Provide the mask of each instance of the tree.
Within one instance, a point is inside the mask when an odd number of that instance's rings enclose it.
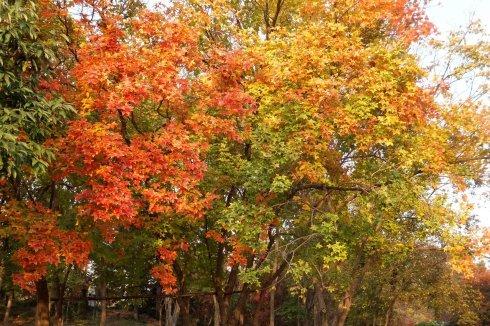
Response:
[[[49,181],[47,173],[49,164],[54,158],[53,148],[45,141],[59,135],[63,129],[63,124],[75,111],[57,94],[63,76],[60,72],[67,67],[65,52],[66,36],[61,31],[61,27],[51,15],[49,10],[54,8],[50,2],[20,1],[4,1],[0,6],[0,15],[2,22],[0,33],[2,41],[0,50],[1,78],[0,86],[2,93],[0,100],[1,119],[0,134],[0,162],[2,235],[3,266],[11,266],[9,259],[13,257],[23,270],[21,274],[14,276],[18,284],[31,290],[36,289],[38,296],[37,324],[44,325],[48,323],[47,306],[47,286],[45,278],[48,265],[59,264],[62,260],[68,263],[85,263],[88,253],[88,245],[77,235],[59,228],[55,211],[55,185]],[[9,275],[16,271],[10,268]]]
[[[453,98],[450,84],[476,73],[483,77],[488,66],[484,44],[465,45],[463,35],[455,35],[446,43],[428,39],[433,30],[424,13],[424,2],[404,0],[342,1],[171,1],[151,10],[137,1],[87,1],[61,4],[43,19],[43,32],[62,29],[69,37],[55,46],[68,58],[58,66],[40,94],[48,101],[60,93],[78,112],[69,122],[63,119],[35,143],[53,149],[56,158],[42,174],[34,174],[18,196],[6,197],[2,210],[4,233],[20,247],[7,249],[25,271],[16,278],[22,285],[22,277],[44,278],[49,268],[62,306],[65,273],[84,264],[90,251],[92,285],[100,282],[102,294],[137,295],[136,290],[157,293],[158,311],[162,311],[162,296],[168,324],[203,322],[218,325],[261,325],[267,319],[286,323],[287,310],[296,312],[296,320],[317,325],[342,325],[354,323],[392,324],[410,300],[435,311],[434,317],[445,319],[448,314],[474,323],[476,302],[466,280],[474,269],[473,258],[485,250],[482,238],[470,223],[470,208],[461,193],[483,183],[488,153],[485,112],[474,93],[466,99]],[[440,75],[438,67],[424,67],[413,52],[414,45],[425,43],[454,59]],[[446,304],[448,293],[457,296],[464,312]],[[49,236],[49,241],[22,232],[30,226]],[[20,150],[5,150],[6,155],[20,155]],[[136,301],[127,306],[133,308],[144,301]]]

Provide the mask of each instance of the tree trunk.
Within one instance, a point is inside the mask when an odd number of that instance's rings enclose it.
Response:
[[[357,264],[361,267],[359,269],[354,276],[354,278],[344,293],[342,300],[338,306],[338,312],[334,319],[333,326],[344,326],[349,313],[353,303],[354,297],[355,297],[360,286],[364,278],[365,273],[368,266],[366,263],[361,263]]]
[[[57,301],[56,304],[56,316],[55,314],[56,324],[58,326],[63,326],[63,295],[60,288],[60,291],[58,292],[59,296]]]
[[[271,287],[269,302],[269,324],[270,326],[274,326],[275,324],[275,295],[276,291],[275,290],[275,285],[272,289]]]
[[[175,305],[174,310],[176,310],[178,306],[179,309],[177,313],[175,323],[177,323],[179,316],[179,311],[181,316],[182,324],[184,326],[188,326],[193,325],[190,314],[190,298],[188,297],[183,297],[175,301]]]
[[[163,320],[162,316],[163,312],[162,297],[162,287],[158,284],[157,283],[156,292],[156,304],[155,302],[156,314],[159,322],[159,326],[163,326]]]
[[[397,300],[393,300],[390,304],[386,312],[385,317],[385,324],[383,325],[387,326],[391,325],[391,321],[393,316],[394,305],[396,301]]]
[[[214,314],[219,313],[219,319],[218,317],[220,324],[218,325],[228,326],[232,324],[232,320],[231,320],[229,308],[230,308],[229,304],[229,300],[226,296],[226,295],[221,288],[220,288],[216,290],[217,294],[213,296],[213,303],[215,299],[216,300],[216,304],[214,307]]]
[[[7,297],[7,302],[6,309],[4,315],[3,321],[4,325],[8,325],[9,323],[10,313],[12,308],[14,297],[14,291],[13,289],[9,291]]]
[[[345,293],[341,303],[339,305],[339,311],[336,317],[334,322],[334,326],[344,326],[349,312],[352,305],[352,293],[351,289],[350,289],[345,292]]]
[[[323,297],[323,289],[321,285],[317,282],[316,281],[314,286],[315,288],[313,303],[314,305],[314,326],[328,326],[328,322],[327,307],[325,303],[325,301]]]
[[[162,303],[160,302],[157,313],[158,313],[159,326],[164,326],[163,319],[163,311],[164,305],[160,304]],[[161,300],[160,298],[159,300]]]
[[[164,301],[166,315],[165,322],[165,326],[175,326],[177,325],[178,317],[179,319],[180,308],[179,304],[175,301],[175,305],[173,299],[169,297],[166,297]]]
[[[88,313],[89,305],[88,298],[87,300],[88,294],[89,284],[90,278],[86,277],[82,286],[80,294],[81,298],[84,298],[84,300],[81,300],[78,307],[78,311],[80,315],[84,316]]]
[[[63,279],[61,283],[58,282],[58,299],[56,303],[56,322],[58,326],[63,326],[63,312],[64,296],[66,289],[66,285],[70,271],[71,271],[71,266],[69,266],[66,271]]]
[[[36,287],[37,301],[35,326],[49,326],[50,322],[49,317],[49,294],[47,281],[44,277],[35,283]]]
[[[104,326],[106,325],[107,317],[107,300],[105,300],[105,299],[107,295],[107,286],[105,281],[104,281],[100,283],[100,290],[99,288],[101,299],[102,297],[101,306],[100,325],[100,326]]]
[[[213,316],[214,326],[221,326],[220,309],[216,296],[217,295],[213,295],[214,316],[214,318]]]
[[[232,315],[232,310],[230,306],[230,299],[229,295],[225,294],[221,288],[216,288],[216,293],[213,297],[213,321],[214,325],[220,325],[227,326],[234,325]],[[237,305],[238,306],[239,302]]]
[[[276,284],[274,284],[271,289],[270,291],[269,310],[269,324],[270,326],[274,326],[275,324],[275,302],[276,288]],[[272,271],[274,274],[277,270],[277,268],[279,249],[279,243],[277,240],[274,245],[275,245],[275,253],[273,262]]]
[[[265,291],[262,291],[259,296],[252,313],[252,325],[255,326],[260,326],[264,324],[262,323],[261,322],[263,317],[261,313],[262,311],[261,307],[267,306],[266,302],[263,302],[267,300],[267,299]]]

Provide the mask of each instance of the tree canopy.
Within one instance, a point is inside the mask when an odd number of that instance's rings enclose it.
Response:
[[[89,300],[98,300],[101,326],[106,322],[108,299],[121,309],[146,312],[167,325],[400,325],[434,321],[465,325],[483,325],[488,322],[488,272],[481,262],[488,257],[488,233],[475,221],[467,193],[488,182],[488,98],[489,46],[477,22],[441,41],[425,13],[426,1],[408,0],[172,0],[154,6],[135,0],[5,0],[0,3],[0,290],[7,300],[5,319],[8,323],[14,292],[27,301],[36,296],[36,325],[62,324],[66,318],[86,318]],[[77,312],[63,312],[67,300],[79,301]],[[455,85],[469,84],[468,96],[457,96]],[[433,54],[434,62],[421,59]]]

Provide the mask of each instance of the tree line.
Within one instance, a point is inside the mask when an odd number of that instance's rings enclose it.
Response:
[[[430,321],[458,325],[483,325],[488,323],[488,232],[479,226],[467,194],[488,182],[488,100],[489,46],[478,22],[441,39],[426,15],[426,1],[396,0],[173,0],[154,5],[135,0],[0,0],[0,289],[6,326],[17,306],[36,304],[35,325],[63,325],[65,318],[84,319],[94,309],[100,310],[99,325],[106,325],[108,309],[151,315],[162,325],[409,325]]]

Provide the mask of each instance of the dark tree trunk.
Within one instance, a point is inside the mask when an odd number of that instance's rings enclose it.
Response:
[[[314,309],[314,326],[328,326],[328,322],[327,307],[324,298],[324,292],[322,286],[317,282],[315,282],[314,297],[313,301]]]
[[[61,283],[57,282],[57,289],[56,294],[58,298],[58,300],[56,300],[56,305],[55,307],[56,311],[55,315],[56,325],[61,326],[63,326],[63,297],[64,293],[63,286]]]
[[[274,326],[275,324],[275,304],[276,290],[277,284],[272,287],[270,291],[269,312],[269,324],[270,326]],[[277,270],[278,266],[279,242],[278,241],[275,241],[275,253],[273,262],[272,271],[274,274]]]
[[[162,297],[162,287],[158,284],[157,283],[156,292],[156,303],[155,301],[156,316],[159,322],[159,326],[163,326],[163,320],[162,316],[163,312]]]
[[[231,315],[232,311],[231,312],[230,301],[230,295],[223,293],[221,289],[219,294],[215,295],[217,305],[215,307],[215,313],[219,313],[219,317],[220,325],[227,326],[232,325],[233,323],[233,319]]]
[[[240,326],[245,324],[245,313],[246,305],[249,300],[250,295],[249,288],[247,284],[245,284],[242,289],[237,303],[233,311],[233,316],[235,325],[239,325]]]
[[[269,308],[269,324],[270,326],[274,326],[275,324],[275,288],[272,288],[270,293]]]
[[[12,307],[14,298],[14,291],[13,289],[9,291],[7,295],[7,302],[3,320],[4,325],[8,325],[9,324],[9,320]]]
[[[165,326],[176,326],[179,318],[180,308],[179,304],[173,299],[169,297],[166,297],[164,301],[166,315],[165,320]],[[186,325],[185,322],[184,325]]]
[[[64,297],[66,289],[66,285],[70,271],[71,271],[71,266],[69,266],[66,271],[63,279],[61,283],[59,281],[58,284],[58,299],[56,303],[56,322],[58,326],[63,326],[63,311]]]
[[[356,277],[349,287],[344,293],[342,300],[338,306],[338,312],[334,320],[333,326],[344,326],[347,318],[352,306],[354,298],[357,292],[357,290],[361,283],[363,278],[363,273],[362,273]]]
[[[385,326],[388,326],[392,324],[393,314],[395,304],[396,300],[397,299],[393,299],[390,303],[390,304],[386,312],[385,317]]]
[[[87,298],[88,296],[89,282],[89,278],[87,277],[82,285],[81,291],[80,294],[81,298],[84,298],[84,300],[81,300],[79,304],[78,310],[79,314],[85,316],[88,312],[89,307],[89,303]]]
[[[267,295],[267,291],[263,290],[260,294],[253,310],[252,315],[252,325],[255,326],[260,326],[264,324],[262,320],[267,318],[263,315],[267,311],[264,311],[263,307],[267,307],[268,296]]]
[[[49,294],[47,281],[44,277],[35,283],[36,287],[37,302],[36,311],[36,315],[35,326],[49,326],[50,322],[49,317]]]
[[[213,325],[216,326],[221,326],[221,316],[219,304],[217,300],[216,295],[213,295]]]
[[[188,297],[183,297],[179,299],[181,300],[176,301],[176,306],[180,306],[180,314],[182,317],[182,325],[185,326],[190,326],[193,324],[192,321],[190,314],[190,298]],[[178,320],[178,312],[176,320]]]
[[[100,285],[100,290],[99,288],[101,299],[102,297],[101,306],[100,325],[100,326],[104,326],[106,325],[107,317],[107,300],[104,299],[107,297],[107,286],[104,280]]]

